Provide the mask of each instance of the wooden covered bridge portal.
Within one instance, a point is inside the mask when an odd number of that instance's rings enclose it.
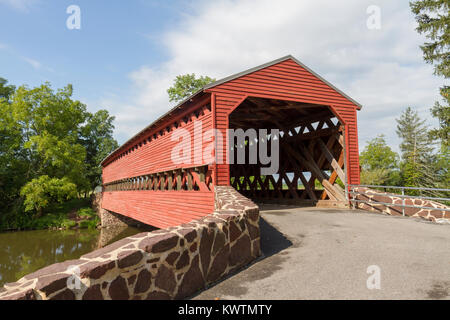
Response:
[[[345,185],[359,183],[359,169],[357,123],[357,111],[361,108],[359,104],[290,55],[215,82],[206,86],[138,133],[103,160],[103,189],[102,208],[160,228],[178,225],[209,214],[214,210],[214,187],[231,185],[244,195],[258,202],[308,204],[349,203]],[[204,137],[212,129],[218,130],[227,138],[227,129],[280,129],[279,148],[279,166],[276,174],[261,176],[261,164],[231,164],[196,157],[198,149],[205,147],[193,140],[189,163],[177,164],[172,160],[171,151],[179,142],[170,135],[178,129],[183,128],[194,135],[199,126],[194,123],[201,121],[201,132]],[[216,148],[215,157],[225,159],[228,148],[243,149],[248,153],[249,145],[260,142],[247,139],[246,143],[238,145],[237,140],[227,145],[225,137],[225,143],[215,143]]]

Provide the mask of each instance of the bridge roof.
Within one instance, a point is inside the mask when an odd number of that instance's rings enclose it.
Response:
[[[183,100],[153,122],[140,131],[111,153],[102,160],[101,165],[102,165],[116,153],[133,143],[138,138],[152,128],[157,128],[160,123],[168,118],[175,112],[181,110],[192,100],[206,91],[222,84],[233,80],[243,76],[268,67],[290,59],[292,60],[318,78],[357,106],[359,111],[363,106],[315,72],[291,55],[288,55],[277,59],[244,71],[226,77],[206,85],[190,96]]]

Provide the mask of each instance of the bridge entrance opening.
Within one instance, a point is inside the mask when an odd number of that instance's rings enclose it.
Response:
[[[303,205],[333,206],[346,204],[346,194],[345,190],[346,176],[345,159],[346,155],[344,127],[334,113],[332,108],[328,106],[280,100],[248,97],[229,115],[229,128],[234,130],[241,129],[245,132],[249,129],[255,129],[257,133],[261,129],[266,129],[270,133],[272,129],[279,129],[279,165],[276,173],[267,175],[261,174],[261,168],[268,166],[261,164],[259,157],[256,164],[249,164],[249,154],[256,145],[258,149],[262,146],[261,139],[256,139],[250,135],[245,135],[244,143],[236,138],[231,143],[233,160],[230,165],[230,184],[243,195],[259,203],[269,203]],[[245,164],[239,164],[237,157],[240,152],[244,152],[246,159]],[[273,135],[269,135],[267,142],[267,149],[270,154]]]

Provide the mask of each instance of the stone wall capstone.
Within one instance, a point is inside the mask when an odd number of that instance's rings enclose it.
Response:
[[[357,203],[357,207],[364,210],[382,213],[395,216],[402,216],[402,198],[395,194],[383,192],[363,187],[358,187],[353,189],[360,194],[355,197],[358,200],[369,202],[370,200],[370,204],[362,203]],[[444,211],[438,210],[404,207],[405,216],[425,219],[429,221],[445,223],[450,222],[450,211]],[[404,205],[417,206],[435,208],[445,208],[450,209],[449,207],[431,200],[416,198],[412,198],[404,199]],[[385,205],[379,203],[387,203],[393,205]]]
[[[259,207],[230,187],[215,187],[215,200],[216,210],[210,215],[188,223],[162,230],[141,233],[118,241],[105,247],[87,254],[76,260],[71,260],[51,265],[25,276],[16,282],[5,285],[0,292],[0,300],[100,300],[104,299],[121,300],[133,299],[137,300],[180,299],[191,296],[208,285],[245,266],[260,255]]]

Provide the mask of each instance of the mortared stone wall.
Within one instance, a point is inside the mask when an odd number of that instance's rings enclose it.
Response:
[[[387,193],[363,187],[358,187],[353,190],[361,194],[356,196],[356,199],[361,201],[370,202],[370,204],[360,202],[357,203],[357,207],[364,210],[382,213],[395,216],[402,216],[402,204],[403,199],[397,195],[391,193]],[[404,207],[405,216],[425,219],[429,221],[445,223],[450,222],[450,211]],[[418,198],[404,198],[404,204],[410,206],[417,206],[433,208],[450,209],[450,207],[434,201]],[[393,205],[385,205],[380,203],[387,203]]]
[[[24,277],[14,283],[7,284],[0,291],[0,300],[44,300],[77,299],[82,300],[115,299],[180,299],[188,297],[230,273],[238,270],[260,256],[259,210],[257,205],[241,195],[231,187],[215,187],[215,198],[216,210],[210,215],[195,221],[166,229],[142,233],[126,238],[85,255],[78,259],[50,265]]]

